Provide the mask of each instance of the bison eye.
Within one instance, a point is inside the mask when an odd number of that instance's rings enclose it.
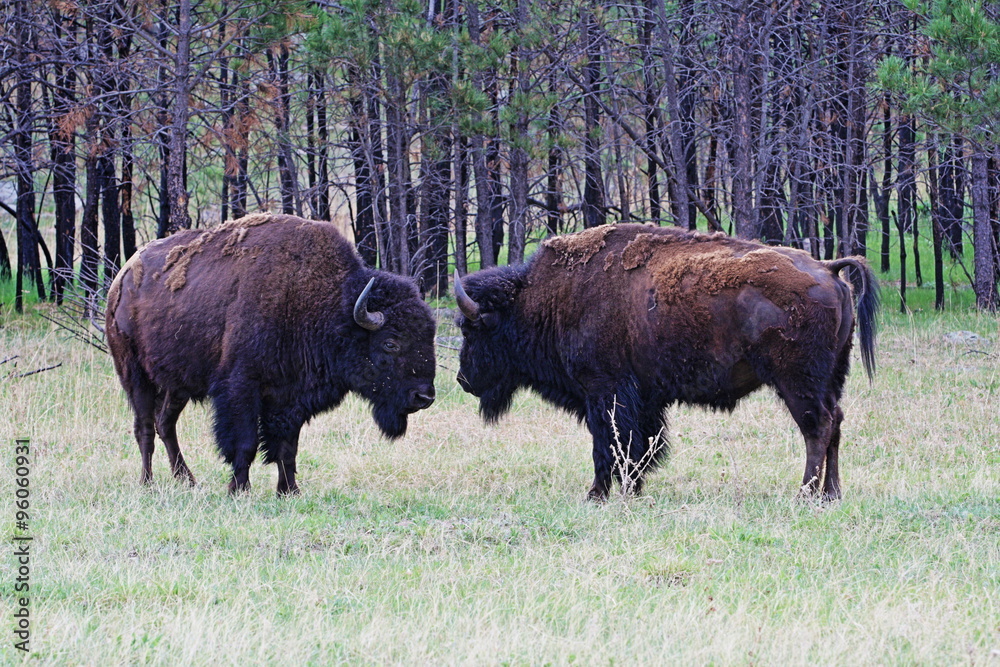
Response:
[[[400,351],[400,346],[398,342],[393,339],[388,339],[384,341],[382,346],[385,351],[389,353],[396,353]]]

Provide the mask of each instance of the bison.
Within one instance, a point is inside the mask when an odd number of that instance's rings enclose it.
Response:
[[[206,231],[184,231],[150,243],[128,261],[109,288],[105,329],[115,368],[134,413],[134,431],[142,458],[141,482],[150,483],[155,429],[164,443],[174,476],[195,483],[180,450],[174,425],[188,402],[210,399],[214,409],[214,432],[220,454],[232,467],[231,493],[249,488],[248,470],[259,448],[266,463],[278,462],[277,494],[296,493],[296,457],[300,428],[314,416],[337,406],[349,391],[371,401],[375,422],[389,439],[405,434],[408,415],[433,403],[435,320],[411,281],[365,267],[351,244],[330,224],[284,215],[255,214]]]
[[[508,410],[516,390],[528,387],[585,422],[593,438],[594,480],[587,497],[602,501],[616,479],[625,489],[640,492],[645,473],[658,465],[667,451],[665,409],[676,402],[732,411],[739,400],[764,385],[772,386],[788,408],[805,439],[807,456],[802,491],[840,498],[838,459],[842,411],[838,404],[849,368],[854,319],[851,289],[838,274],[849,267],[856,295],[862,359],[870,379],[874,371],[875,317],[878,307],[877,281],[863,260],[856,257],[820,262],[801,250],[772,247],[733,238],[637,224],[618,224],[548,239],[527,264],[482,270],[454,283],[460,312],[455,319],[463,334],[458,380],[464,390],[478,397],[483,418],[493,423]]]

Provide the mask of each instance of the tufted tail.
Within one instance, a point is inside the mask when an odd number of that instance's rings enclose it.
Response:
[[[847,273],[854,290],[861,348],[862,361],[870,381],[875,373],[874,349],[876,336],[876,318],[880,303],[879,287],[874,274],[863,258],[857,257],[848,257],[823,263],[835,274],[848,267],[852,269]]]

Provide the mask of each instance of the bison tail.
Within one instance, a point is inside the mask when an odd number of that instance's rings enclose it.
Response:
[[[876,318],[880,303],[879,287],[875,275],[864,259],[855,256],[826,262],[827,267],[836,275],[844,268],[851,268],[847,275],[854,289],[862,360],[870,382],[875,372],[874,350],[876,335]]]

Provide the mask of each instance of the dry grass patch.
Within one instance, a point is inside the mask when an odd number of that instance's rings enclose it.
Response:
[[[170,479],[162,448],[155,457],[153,488],[138,487],[139,461],[128,410],[107,357],[58,338],[39,318],[3,321],[2,355],[19,354],[21,367],[63,364],[58,370],[0,383],[1,440],[30,434],[36,458],[33,471],[33,661],[58,664],[367,663],[511,663],[928,664],[997,661],[1000,648],[1000,418],[1000,332],[995,319],[971,315],[902,317],[889,314],[878,347],[879,373],[872,388],[858,371],[846,387],[842,469],[845,499],[830,505],[794,500],[804,461],[804,444],[790,417],[773,395],[760,391],[730,415],[676,408],[671,414],[671,455],[640,497],[596,506],[582,501],[592,475],[589,436],[574,420],[526,394],[518,397],[511,415],[495,428],[480,424],[474,401],[454,384],[454,353],[443,351],[435,406],[412,417],[409,435],[394,444],[381,440],[364,403],[353,399],[306,427],[300,445],[301,497],[277,500],[274,468],[252,468],[253,491],[234,500],[224,493],[229,473],[215,455],[207,410],[189,407],[179,423],[181,445],[200,486],[190,490]],[[968,329],[993,340],[980,347],[947,343],[945,333]],[[4,558],[0,570],[4,602],[13,605],[12,561]],[[13,473],[0,477],[0,497],[11,500]],[[0,661],[19,661],[7,642]]]

